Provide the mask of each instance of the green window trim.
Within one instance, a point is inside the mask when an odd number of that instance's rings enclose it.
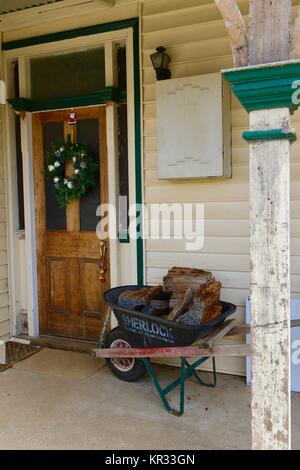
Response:
[[[139,18],[133,18],[125,20],[65,31],[13,41],[2,43],[2,50],[5,51],[58,41],[107,32],[130,28],[133,29],[134,78],[134,98],[135,120],[135,147],[136,199],[136,204],[141,204],[143,199],[142,180],[142,166],[141,143],[141,111],[140,107],[141,103],[140,86],[140,67],[139,44]],[[143,241],[141,237],[137,239],[137,281],[139,285],[144,285],[144,258]]]
[[[72,97],[53,98],[42,100],[33,100],[26,98],[19,98],[7,100],[16,112],[36,112],[60,109],[81,107],[104,104],[109,101],[122,102],[126,99],[126,92],[114,87],[105,87],[92,94]]]

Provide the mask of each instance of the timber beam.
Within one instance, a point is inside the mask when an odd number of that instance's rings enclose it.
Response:
[[[298,59],[300,58],[300,5],[299,7],[295,21],[293,28],[292,35],[292,43],[291,47],[290,58],[291,60]]]
[[[246,29],[244,21],[240,10],[235,0],[214,0],[224,20],[228,33],[231,45],[235,67],[242,67],[248,65],[248,41]]]

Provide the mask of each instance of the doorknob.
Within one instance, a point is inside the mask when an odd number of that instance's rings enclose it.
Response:
[[[99,280],[103,283],[105,283],[106,279],[107,265],[107,246],[105,241],[101,241],[100,244],[100,256],[99,263],[100,273]]]

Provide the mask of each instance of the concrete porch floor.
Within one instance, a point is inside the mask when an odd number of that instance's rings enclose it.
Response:
[[[157,395],[148,377],[137,383],[131,384],[124,383],[113,377],[105,365],[101,370],[86,380],[78,381],[20,370],[13,369],[0,373],[0,449],[102,449],[106,450],[175,449],[185,450],[192,449],[250,449],[250,389],[246,387],[242,378],[222,375],[218,375],[218,384],[216,390],[199,387],[191,378],[187,384],[186,395],[186,414],[180,418],[173,417],[164,411]],[[293,394],[293,449],[300,449],[300,394]],[[176,369],[165,366],[156,366],[157,373],[162,383],[167,383],[176,377]],[[171,396],[173,406],[177,405],[178,392],[173,392]]]

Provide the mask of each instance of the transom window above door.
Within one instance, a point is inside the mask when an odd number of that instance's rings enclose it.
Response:
[[[64,54],[31,58],[30,62],[31,82],[31,97],[33,100],[61,98],[64,97],[85,95],[93,93],[100,89],[105,87],[105,54],[104,47],[92,48],[94,49],[85,50]]]

